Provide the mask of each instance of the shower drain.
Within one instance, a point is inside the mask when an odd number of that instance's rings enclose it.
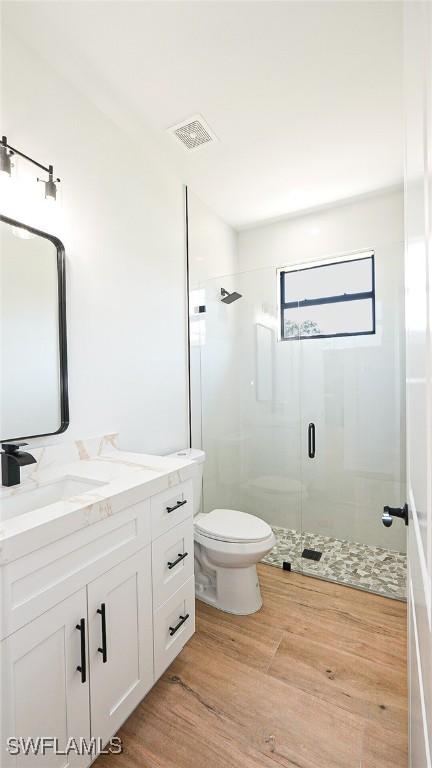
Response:
[[[322,556],[322,552],[312,549],[305,548],[302,553],[302,557],[306,559],[309,559],[314,561],[318,561],[320,560]]]

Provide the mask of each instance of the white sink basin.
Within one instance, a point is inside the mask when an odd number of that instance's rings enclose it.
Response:
[[[59,480],[39,486],[39,487],[26,490],[17,489],[15,493],[0,500],[0,520],[5,520],[18,515],[33,511],[60,501],[73,501],[92,490],[98,488],[106,483],[88,479],[65,476]]]

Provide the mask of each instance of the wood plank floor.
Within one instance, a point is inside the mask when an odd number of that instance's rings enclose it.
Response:
[[[406,604],[260,564],[259,571],[264,603],[261,612],[245,618],[221,613],[197,601],[197,633],[120,730],[124,754],[99,757],[95,768],[335,768],[407,768]]]

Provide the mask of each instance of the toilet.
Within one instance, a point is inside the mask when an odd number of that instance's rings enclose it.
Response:
[[[238,510],[226,509],[215,509],[208,513],[200,513],[202,490],[202,466],[200,471],[194,478],[194,525],[195,585],[197,598],[225,612],[240,615],[247,615],[258,611],[262,605],[262,601],[256,565],[266,555],[270,552],[277,541],[270,526],[258,517]],[[205,452],[195,449],[186,449],[172,455],[186,457],[202,465],[205,459]]]

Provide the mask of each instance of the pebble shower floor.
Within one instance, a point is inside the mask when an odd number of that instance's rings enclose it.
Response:
[[[374,593],[401,600],[406,600],[406,555],[392,550],[347,541],[321,535],[277,527],[273,527],[277,542],[272,552],[264,558],[263,562],[280,567],[282,567],[284,561],[290,562],[292,570],[363,589]],[[317,562],[301,557],[304,548],[321,551],[322,558]]]

